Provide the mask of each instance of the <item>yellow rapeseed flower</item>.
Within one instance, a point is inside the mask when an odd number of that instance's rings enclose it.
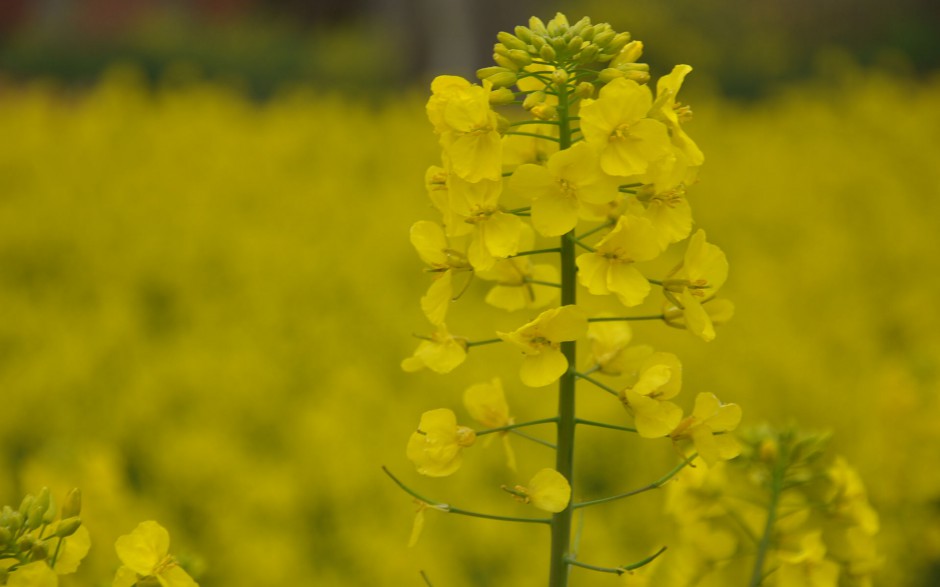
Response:
[[[660,78],[657,82],[657,94],[656,99],[648,115],[665,123],[669,129],[672,144],[680,153],[690,166],[701,166],[704,162],[704,155],[695,143],[681,128],[680,121],[691,119],[692,114],[690,109],[677,103],[676,97],[687,74],[693,70],[691,66],[682,64],[674,67],[671,73]]]
[[[465,339],[451,334],[444,323],[437,325],[437,330],[427,339],[421,341],[412,356],[403,360],[401,366],[404,371],[414,372],[426,367],[438,373],[448,373],[465,361],[467,352],[467,343]]]
[[[560,342],[574,340],[585,333],[587,329],[587,318],[581,309],[574,305],[568,305],[544,311],[534,320],[509,333],[497,332],[500,338],[515,345],[522,350],[525,356],[520,372],[520,377],[524,384],[533,387],[548,385],[556,381],[568,368],[568,361],[560,349]]]
[[[740,446],[735,438],[729,433],[737,428],[742,416],[741,408],[735,404],[722,404],[713,393],[699,393],[696,398],[693,413],[679,423],[669,436],[675,441],[687,438],[692,441],[698,454],[710,466],[721,460],[729,460],[740,454]]]
[[[633,414],[637,431],[640,436],[646,438],[656,438],[666,436],[676,428],[682,418],[682,409],[668,400],[676,396],[681,389],[682,373],[681,365],[677,357],[670,353],[659,352],[652,355],[641,368],[639,377],[634,385],[621,391],[620,398],[628,410]]]
[[[661,250],[656,232],[651,222],[643,217],[627,214],[620,217],[614,229],[603,238],[595,247],[595,252],[582,254],[576,258],[579,282],[586,287],[590,293],[597,295],[615,294],[623,305],[630,307],[641,304],[650,291],[650,283],[634,265],[635,262],[652,260],[660,254]]]
[[[597,100],[584,100],[580,110],[580,126],[586,141],[600,149],[600,161],[602,169],[608,174],[616,176],[630,176],[644,173],[650,163],[668,155],[671,149],[667,128],[662,122],[647,117],[653,103],[651,92],[647,86],[642,86],[631,80],[616,78],[601,89]]]
[[[449,476],[459,469],[462,461],[461,450],[475,443],[475,434],[472,429],[457,425],[456,417],[452,410],[442,408],[423,412],[417,430],[412,433],[406,448],[406,455],[416,466],[418,472],[424,475],[435,477]]]
[[[487,428],[497,428],[513,424],[514,420],[510,414],[509,408],[502,386],[501,380],[497,377],[490,382],[473,385],[466,390],[463,397],[464,405],[471,417]],[[508,431],[499,432],[506,453],[507,465],[511,470],[516,471],[516,461],[514,452],[509,441]]]
[[[590,354],[591,366],[601,373],[613,376],[634,372],[644,360],[648,358],[653,351],[649,345],[640,345],[628,346],[632,339],[632,330],[627,322],[618,321],[589,322],[587,339],[591,342]]]
[[[174,558],[168,554],[170,538],[167,530],[155,521],[145,521],[138,525],[130,534],[119,537],[115,543],[116,552],[123,566],[119,567],[111,587],[130,587],[142,579],[155,578],[162,587],[197,587],[197,583],[179,566]]]
[[[35,561],[18,567],[10,573],[5,584],[8,587],[58,587],[58,575],[43,561]],[[15,563],[16,559],[11,559]]]
[[[562,474],[552,468],[544,468],[537,472],[526,486],[517,485],[510,492],[522,503],[530,504],[541,510],[554,513],[563,511],[570,501],[571,489],[569,482]]]
[[[698,230],[691,238],[682,263],[664,282],[665,290],[668,294],[677,294],[670,299],[682,310],[686,327],[690,332],[709,342],[715,338],[714,324],[708,312],[703,306],[703,302],[710,300],[727,279],[728,271],[728,263],[724,253],[718,246],[707,242],[704,230]],[[721,310],[728,310],[725,305]]]

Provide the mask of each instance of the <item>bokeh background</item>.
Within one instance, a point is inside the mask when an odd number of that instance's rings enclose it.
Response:
[[[46,484],[59,496],[81,486],[94,549],[71,585],[107,585],[117,564],[112,541],[147,518],[170,528],[174,550],[204,585],[421,585],[420,569],[438,585],[544,585],[546,531],[429,513],[423,540],[406,548],[415,506],[380,471],[384,464],[426,494],[466,507],[524,514],[497,486],[522,482],[552,459],[544,448],[518,445],[520,476],[506,470],[498,445],[474,448],[460,473],[445,480],[420,479],[404,456],[404,445],[423,410],[449,406],[467,419],[459,401],[465,386],[501,374],[517,419],[543,417],[554,409],[554,392],[519,385],[516,359],[494,346],[477,349],[451,376],[401,373],[399,365],[427,326],[417,303],[428,282],[406,236],[413,221],[434,218],[423,188],[424,170],[440,157],[422,108],[431,76],[485,67],[496,32],[561,9],[574,19],[586,15],[643,39],[655,77],[684,62],[696,67],[682,91],[697,116],[688,129],[707,155],[700,183],[689,193],[698,223],[729,255],[732,275],[725,289],[738,311],[711,345],[653,323],[635,327],[635,339],[681,356],[689,391],[711,391],[744,407],[745,426],[765,422],[833,433],[832,448],[859,469],[881,518],[885,563],[876,585],[926,587],[940,583],[940,312],[936,303],[940,284],[940,24],[932,0],[812,2],[808,0],[576,2],[156,0],[9,0],[0,4],[0,406],[0,502],[13,504]],[[581,551],[617,565],[646,556],[670,530],[656,492],[589,512]],[[591,497],[642,485],[670,467],[670,448],[594,432],[581,436],[579,483]],[[481,304],[485,289],[477,282],[452,312],[471,338],[487,323],[507,327],[529,319],[526,311],[506,316]],[[578,585],[616,585],[616,578],[577,574]],[[583,409],[625,419],[618,406],[587,403]]]

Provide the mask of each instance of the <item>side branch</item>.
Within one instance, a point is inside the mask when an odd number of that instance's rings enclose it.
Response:
[[[662,320],[665,318],[664,314],[657,314],[659,315],[635,316],[609,317],[596,317],[588,318],[588,322],[599,322],[622,321],[632,321],[655,320]]]
[[[651,483],[643,487],[627,492],[604,498],[573,504],[570,506],[574,509],[591,506],[618,500],[658,488],[662,486],[689,464],[699,455],[694,453],[662,477]]]
[[[574,376],[578,378],[586,381],[611,394],[619,399],[619,392],[610,387],[583,373],[578,372],[574,372]]]
[[[636,433],[637,431],[635,428],[611,424],[577,418],[575,424],[579,424],[596,427]]]
[[[493,433],[513,430],[519,428],[549,423],[554,423],[558,421],[558,416],[520,423],[497,427],[475,432],[476,436],[481,436]]]
[[[407,486],[389,471],[387,467],[382,466],[382,469],[400,488],[413,497],[433,508],[446,513],[451,513],[471,517],[475,517],[500,521],[523,523],[528,523],[551,524],[551,518],[526,518],[503,516],[488,514],[461,509],[447,504],[426,498],[422,496]]]

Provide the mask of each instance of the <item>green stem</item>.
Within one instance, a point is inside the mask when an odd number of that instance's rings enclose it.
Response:
[[[558,417],[552,417],[520,423],[518,423],[487,429],[480,431],[476,431],[476,436],[481,436],[493,433],[513,430],[519,428],[531,426],[548,423],[553,423],[558,421]]]
[[[468,348],[486,345],[499,343],[504,341],[500,338],[493,339],[489,339],[477,341],[468,341],[465,343]]]
[[[427,504],[431,507],[445,513],[451,513],[471,517],[475,517],[500,521],[523,523],[529,523],[550,524],[552,519],[546,518],[525,518],[495,515],[467,510],[426,498],[408,487],[395,476],[383,465],[382,469],[400,488],[413,497]]]
[[[433,586],[427,575],[424,570],[420,570],[420,575],[428,587],[433,587]]]
[[[531,255],[546,253],[558,253],[562,250],[559,248],[547,248],[543,249],[540,249],[520,252],[510,256],[509,258]]]
[[[757,587],[761,585],[764,578],[763,568],[766,556],[770,546],[773,529],[777,516],[777,509],[782,491],[788,457],[784,450],[785,444],[780,442],[782,446],[772,473],[770,488],[771,493],[766,523],[759,545],[754,567],[748,587]]]
[[[636,433],[637,431],[635,428],[611,424],[577,418],[576,423],[578,424],[596,427]]]
[[[657,315],[637,316],[609,317],[598,317],[588,318],[588,322],[599,322],[622,321],[632,321],[655,320],[661,320],[666,317],[662,314]]]
[[[550,282],[528,278],[525,278],[524,281],[526,283],[545,286],[559,288],[563,287],[560,283]]]
[[[511,430],[510,432],[531,441],[551,449],[553,450],[557,450],[557,446],[554,444],[536,437],[529,435],[518,430]]]
[[[604,229],[614,225],[615,223],[614,221],[610,220],[578,236],[579,239],[583,239],[596,233]]]
[[[525,136],[544,139],[555,142],[559,142],[559,140],[553,137],[542,135],[535,133],[526,132],[520,131],[509,131],[503,134],[506,135],[510,135]]]
[[[629,497],[648,491],[659,488],[677,474],[697,457],[697,453],[694,453],[662,477],[651,483],[643,487],[623,493],[607,497],[574,504],[571,507],[575,509],[597,505]]]
[[[583,373],[575,372],[575,377],[582,379],[592,384],[614,396],[619,399],[619,392],[612,388],[594,379]]]
[[[567,341],[561,343],[561,350],[570,368],[559,379],[556,470],[571,483],[574,477],[575,407],[576,376],[574,371],[576,363],[576,341]],[[573,509],[570,503],[566,508],[552,516],[549,579],[549,587],[567,587],[569,564],[567,560],[570,552]],[[561,292],[561,306],[576,304],[575,234],[573,230],[560,238]],[[572,137],[569,113],[569,99],[567,86],[562,86],[558,91],[559,148],[563,150],[571,147]]]
[[[535,124],[540,124],[557,126],[559,123],[558,121],[540,120],[526,120],[510,123],[509,126],[512,127]]]
[[[565,560],[570,565],[599,572],[621,575],[626,571],[619,567],[612,568],[610,567],[603,567],[581,562],[571,557],[566,557]]]

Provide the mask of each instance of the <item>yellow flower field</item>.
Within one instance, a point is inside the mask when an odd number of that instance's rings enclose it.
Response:
[[[464,507],[512,514],[522,507],[498,487],[527,483],[553,460],[547,448],[511,439],[519,473],[509,470],[503,444],[482,437],[459,457],[474,464],[443,480],[418,477],[405,451],[423,412],[448,407],[460,426],[473,421],[463,402],[464,389],[498,375],[515,419],[545,418],[554,407],[554,392],[519,384],[520,359],[488,347],[476,348],[446,378],[426,369],[407,374],[400,365],[431,330],[418,302],[430,283],[408,238],[414,221],[436,218],[425,189],[425,171],[441,157],[424,108],[426,89],[375,105],[309,88],[287,90],[266,103],[255,103],[220,85],[167,83],[151,93],[130,69],[116,69],[88,92],[64,93],[42,84],[0,88],[0,396],[2,400],[0,502],[10,505],[47,485],[58,499],[80,486],[92,550],[76,576],[61,578],[62,585],[107,585],[120,565],[113,543],[145,520],[159,520],[172,536],[172,552],[202,585],[423,585],[422,570],[436,586],[543,585],[548,532],[453,516],[417,505],[382,472],[382,465],[423,493]],[[685,82],[696,117],[686,125],[707,161],[689,197],[701,225],[727,254],[731,267],[721,293],[735,303],[735,315],[710,343],[657,322],[633,325],[635,339],[682,357],[685,388],[715,393],[743,408],[742,430],[766,422],[832,434],[831,447],[858,471],[880,520],[879,545],[883,562],[874,584],[920,587],[940,581],[940,344],[940,166],[940,79],[914,81],[885,73],[848,70],[756,104],[739,105],[695,90],[695,72]],[[634,499],[590,508],[581,549],[600,559],[633,562],[668,544],[676,530],[664,509],[664,492],[651,491]],[[643,485],[664,474],[673,448],[596,430],[579,439],[579,485],[586,499]],[[470,282],[448,327],[477,335],[483,319],[508,336],[535,314],[487,310],[488,285]],[[574,585],[619,585],[623,579],[575,570]],[[416,546],[407,546],[416,511],[425,525]],[[599,414],[609,403],[583,399],[583,414]],[[680,258],[657,261],[665,272]]]

